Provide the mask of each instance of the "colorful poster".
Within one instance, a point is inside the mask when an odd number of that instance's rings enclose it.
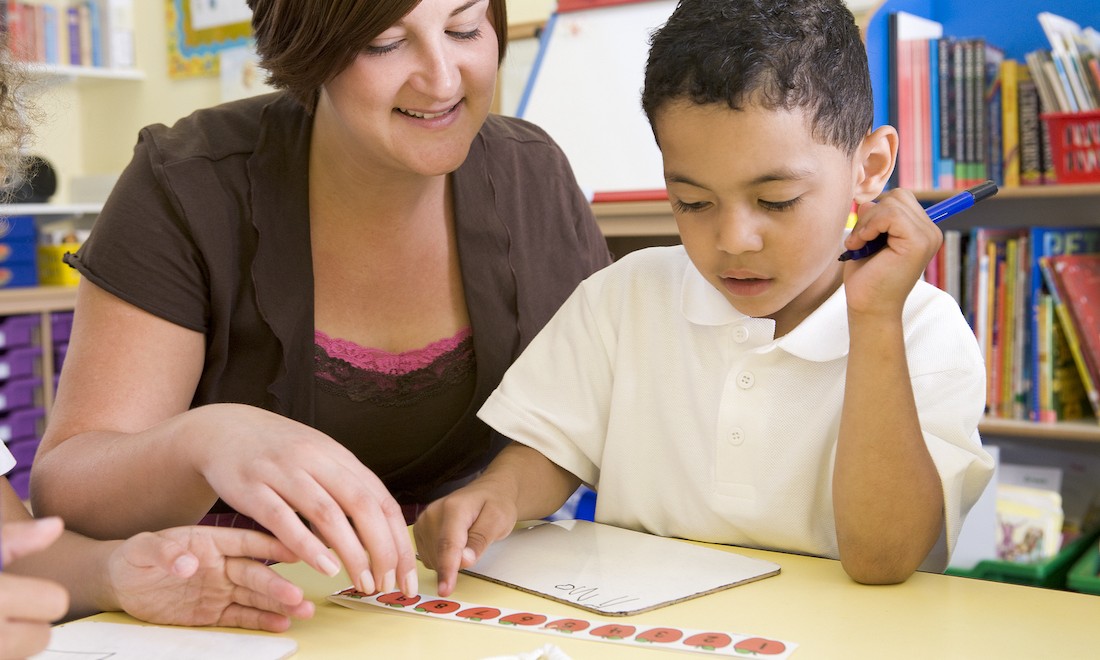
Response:
[[[169,77],[175,79],[218,75],[220,70],[220,51],[231,48],[245,47],[251,44],[251,13],[245,0],[165,0],[166,10]]]

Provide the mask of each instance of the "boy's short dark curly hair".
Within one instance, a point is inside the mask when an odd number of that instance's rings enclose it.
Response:
[[[871,128],[873,120],[873,100],[866,51],[852,13],[841,0],[681,0],[669,20],[652,34],[641,103],[659,144],[654,123],[655,113],[669,101],[686,100],[699,104],[725,103],[733,110],[753,102],[770,109],[806,109],[815,139],[852,153]]]

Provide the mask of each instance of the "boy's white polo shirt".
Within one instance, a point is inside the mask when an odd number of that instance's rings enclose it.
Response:
[[[831,497],[832,466],[842,403],[848,345],[846,302],[843,287],[790,333],[775,341],[773,321],[744,316],[699,275],[681,246],[637,250],[583,282],[515,363],[478,415],[504,435],[536,449],[598,490],[596,520],[660,535],[834,557],[838,557]],[[909,367],[924,435],[943,483],[948,547],[953,547],[964,516],[992,476],[993,460],[981,447],[976,428],[985,400],[985,374],[976,340],[952,297],[921,281],[907,300],[904,316]],[[922,569],[943,570],[947,560],[943,537]]]

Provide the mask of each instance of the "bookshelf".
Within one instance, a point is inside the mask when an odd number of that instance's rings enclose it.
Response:
[[[140,81],[146,77],[143,71],[133,68],[110,68],[86,66],[60,65],[37,63],[27,63],[27,72],[31,79],[41,84],[69,84],[73,83],[88,84],[105,81]]]
[[[959,214],[940,224],[943,228],[966,229],[977,226],[1028,226],[1036,224],[1047,224],[1051,226],[1085,226],[1100,225],[1100,184],[1061,185],[1003,188],[993,197],[963,214]],[[637,201],[593,204],[593,210],[606,237],[647,237],[676,236],[677,229],[668,204],[664,201]],[[931,203],[945,199],[956,191],[938,189],[913,192],[922,203]]]
[[[1049,48],[1049,44],[1036,17],[1039,12],[1048,11],[1070,18],[1081,24],[1100,28],[1100,3],[1071,0],[1017,0],[1000,3],[995,6],[982,2],[945,2],[937,0],[887,0],[878,2],[876,7],[869,10],[864,21],[868,60],[874,93],[875,125],[887,124],[887,93],[888,51],[887,24],[889,13],[902,10],[943,24],[944,34],[959,37],[981,36],[1004,49],[1005,55],[1022,61],[1026,52],[1038,48]]]

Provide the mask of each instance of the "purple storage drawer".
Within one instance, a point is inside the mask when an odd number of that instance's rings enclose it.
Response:
[[[40,443],[40,439],[35,437],[9,442],[7,446],[16,460],[16,469],[29,469],[33,461],[35,454]]]
[[[0,415],[0,440],[6,444],[32,438],[39,438],[44,428],[45,409],[41,407],[31,407],[17,410]]]
[[[60,311],[58,312],[53,312],[51,316],[51,322],[52,340],[57,343],[67,343],[70,337],[73,319],[73,311]]]
[[[29,499],[29,489],[30,469],[29,466],[25,468],[17,467],[7,475],[10,483],[20,498],[25,501]]]
[[[64,342],[54,345],[54,371],[59,374],[64,361],[67,354],[68,342]]]
[[[40,359],[42,352],[41,348],[36,346],[26,346],[0,352],[0,381],[6,381],[11,379],[40,376]]]
[[[9,316],[0,318],[0,349],[20,347],[39,344],[40,316],[31,314]]]
[[[0,386],[0,413],[35,406],[41,404],[42,380],[38,378],[24,378],[12,380]]]

